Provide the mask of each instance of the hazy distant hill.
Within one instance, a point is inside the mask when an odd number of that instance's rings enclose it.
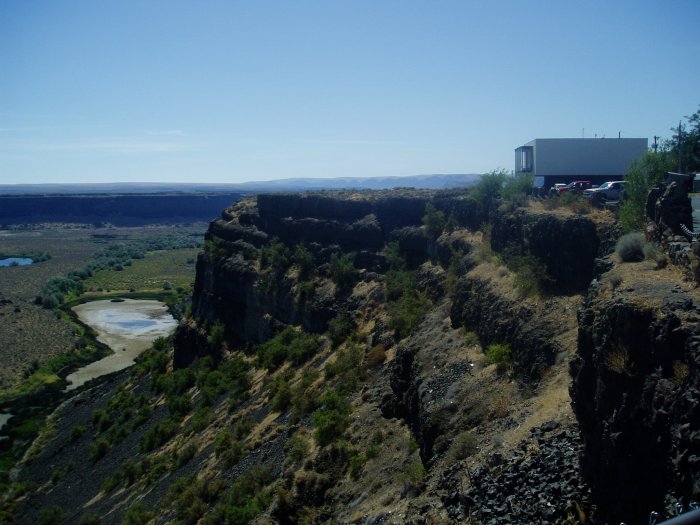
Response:
[[[218,183],[117,183],[65,184],[0,184],[0,195],[79,194],[177,193],[200,193],[239,192],[296,191],[319,189],[390,189],[396,187],[408,187],[434,189],[447,189],[474,185],[481,174],[433,174],[401,177],[353,177],[331,178],[295,178],[230,184]]]
[[[22,224],[57,223],[112,224],[116,226],[137,226],[149,224],[172,224],[202,221],[209,221],[218,216],[224,208],[241,198],[244,194],[239,192],[141,193],[103,193],[97,194],[42,194],[0,195],[0,225],[8,226]]]

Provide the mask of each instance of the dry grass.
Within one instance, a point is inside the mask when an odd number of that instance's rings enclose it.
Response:
[[[604,356],[604,362],[606,367],[611,371],[618,374],[632,375],[631,364],[628,349],[618,345],[607,351]]]
[[[551,209],[547,207],[549,199],[539,201],[535,200],[531,201],[530,209],[533,213],[537,213],[555,215],[561,217],[569,217],[584,214],[596,223],[608,223],[616,220],[613,214],[610,210],[604,209],[599,209],[590,207],[590,203],[586,204],[575,203],[571,205],[552,207]]]
[[[369,350],[366,357],[367,367],[374,368],[380,365],[386,361],[387,357],[385,346],[380,344],[375,346]]]

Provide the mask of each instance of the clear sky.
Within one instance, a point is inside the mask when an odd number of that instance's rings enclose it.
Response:
[[[237,182],[294,177],[395,176],[434,173],[482,173],[499,167],[513,170],[514,148],[534,138],[585,137],[671,137],[670,127],[700,107],[700,0],[475,1],[345,0],[234,1],[128,0],[0,0],[0,183],[176,181],[181,182]]]

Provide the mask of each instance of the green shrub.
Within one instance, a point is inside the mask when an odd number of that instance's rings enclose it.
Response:
[[[112,422],[110,416],[105,409],[100,408],[94,410],[92,414],[92,420],[98,432],[102,432],[106,430],[111,426]]]
[[[541,295],[552,285],[553,279],[549,276],[546,266],[540,259],[533,255],[524,253],[519,246],[511,244],[502,252],[501,256],[507,267],[515,273],[514,283],[521,297],[526,297],[534,295]]]
[[[300,461],[304,459],[307,455],[310,447],[308,440],[297,432],[290,439],[288,443],[288,456],[292,459],[296,461]]]
[[[334,346],[338,346],[350,336],[355,328],[353,320],[347,311],[343,311],[331,320],[328,325],[328,332],[331,340]]]
[[[247,525],[270,505],[272,499],[271,490],[267,486],[275,480],[272,469],[266,465],[261,465],[250,469],[242,474],[235,480],[230,489],[220,500],[214,508],[212,512],[204,516],[203,525],[213,525],[223,523],[227,525]]]
[[[192,405],[190,398],[186,395],[175,395],[167,398],[166,405],[167,403],[168,410],[171,417],[178,417],[182,418],[190,412]]]
[[[397,336],[401,339],[405,338],[419,326],[430,307],[430,301],[426,298],[413,291],[414,292],[405,291],[400,300],[389,304],[390,326],[395,332]]]
[[[38,523],[40,525],[57,525],[64,521],[67,516],[67,512],[58,506],[52,506],[41,509],[40,517]]]
[[[322,446],[327,445],[342,435],[349,423],[349,416],[351,412],[351,406],[348,400],[343,396],[334,390],[328,390],[320,399],[320,408],[313,413],[312,419],[312,423],[315,429],[315,437],[317,442]]]
[[[265,268],[271,268],[276,275],[283,275],[291,265],[291,253],[289,249],[279,238],[273,238],[267,246],[262,247],[260,252],[261,256],[261,265]]]
[[[391,270],[405,270],[407,266],[407,262],[404,256],[401,252],[399,242],[397,241],[391,241],[393,242],[387,243],[383,251],[384,256],[388,265]]]
[[[401,478],[404,483],[413,487],[418,487],[423,481],[425,477],[425,468],[420,460],[415,460],[404,466],[401,474]]]
[[[295,250],[294,256],[293,258],[294,264],[299,270],[299,278],[302,280],[306,280],[315,273],[316,265],[314,255],[302,244],[298,244]]]
[[[384,278],[386,299],[389,301],[393,301],[399,299],[406,293],[411,293],[415,290],[416,284],[416,279],[415,272],[404,270],[397,270],[391,269],[385,273]]]
[[[419,446],[416,440],[413,436],[411,436],[407,444],[407,451],[409,455],[411,455],[419,449]]]
[[[351,289],[356,283],[358,276],[358,272],[354,265],[355,253],[349,253],[343,254],[333,253],[330,260],[329,270],[331,278],[336,285],[341,289]]]
[[[445,227],[446,223],[444,212],[438,210],[431,202],[427,202],[425,209],[425,213],[422,219],[423,224],[425,227],[430,238],[435,239],[442,233]]]
[[[174,467],[177,469],[181,468],[189,462],[196,455],[197,451],[197,445],[191,443],[183,448],[175,451],[174,458]]]
[[[100,489],[106,493],[109,493],[121,484],[122,484],[124,478],[121,469],[117,469],[105,479]]]
[[[267,387],[270,398],[271,408],[273,411],[282,412],[290,406],[292,401],[292,390],[289,381],[289,376],[277,377]]]
[[[518,203],[519,206],[523,204],[523,197],[531,194],[533,189],[534,177],[532,174],[524,173],[520,173],[515,175],[505,177],[505,181],[501,191],[501,197],[505,200]]]
[[[625,232],[640,231],[644,229],[646,221],[646,202],[649,190],[657,183],[663,180],[667,172],[673,170],[675,163],[669,152],[664,150],[656,152],[647,151],[643,157],[632,162],[627,172],[625,179],[624,199],[620,207],[620,220]]]
[[[207,343],[211,346],[215,348],[219,349],[223,343],[225,338],[225,327],[220,320],[216,320],[214,324],[211,328],[208,335],[207,339]]]
[[[668,263],[668,258],[664,252],[653,242],[645,243],[643,251],[646,260],[654,261],[656,264],[656,269],[660,269],[666,267]]]
[[[220,459],[226,468],[230,468],[237,464],[243,454],[243,447],[236,437],[234,432],[224,430],[217,435],[215,442],[215,451],[216,457]]]
[[[82,515],[77,525],[100,525],[101,521],[99,515],[93,512],[89,512],[83,515]]]
[[[338,392],[343,393],[349,393],[355,390],[360,382],[366,378],[366,370],[363,362],[364,356],[362,351],[359,346],[352,344],[348,348],[338,351],[334,362],[326,364],[325,373],[327,379],[337,378],[335,387]]]
[[[297,330],[292,327],[288,327],[258,348],[258,362],[269,370],[274,370],[280,366],[286,359],[297,365],[301,364],[315,354],[318,349],[320,342],[319,336],[312,334],[308,334]]]
[[[354,479],[358,478],[360,473],[368,459],[365,453],[360,453],[349,458],[349,463],[348,472],[350,476]]]
[[[292,408],[292,420],[297,421],[317,408],[317,396],[313,385],[320,375],[316,369],[308,368],[302,371],[301,379],[292,389],[292,396],[291,400]]]
[[[175,435],[179,425],[176,421],[169,417],[159,422],[142,436],[140,443],[140,452],[148,452],[166,443],[171,437]]]
[[[537,258],[533,256],[521,256],[509,262],[515,272],[515,276],[514,283],[521,297],[528,297],[534,295],[541,295],[548,286],[552,284],[552,279],[548,276],[545,265]]]
[[[569,192],[567,191],[559,196],[560,205],[569,206],[581,200],[583,198],[574,192]]]
[[[212,418],[211,411],[208,406],[203,406],[197,410],[189,421],[188,426],[188,433],[198,433],[205,429],[211,422]]]
[[[90,458],[94,463],[106,455],[110,448],[110,442],[104,437],[99,437],[96,441],[92,443],[91,447]]]
[[[80,425],[76,425],[71,431],[70,436],[70,440],[74,442],[76,441],[85,434],[86,430],[84,426]]]
[[[511,362],[511,347],[507,344],[489,344],[486,350],[486,360],[488,364],[497,364],[497,372],[501,373],[507,369]]]
[[[479,206],[481,214],[486,215],[495,207],[508,176],[507,171],[500,169],[482,175],[477,184],[470,192],[471,197],[476,201]]]
[[[120,525],[146,525],[154,516],[153,512],[148,511],[144,504],[140,501],[139,501],[131,505],[131,506],[126,513]]]
[[[639,232],[633,232],[624,235],[617,241],[615,251],[622,262],[636,262],[644,260],[644,253],[645,239],[643,234]]]
[[[450,454],[455,462],[457,461],[465,459],[475,454],[477,450],[478,441],[475,435],[469,431],[464,431],[456,436],[453,441],[450,451]]]

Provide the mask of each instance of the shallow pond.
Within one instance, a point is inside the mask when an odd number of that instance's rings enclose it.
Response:
[[[4,267],[19,266],[29,265],[33,263],[33,261],[31,258],[15,257],[9,257],[11,258],[0,259],[0,267]]]
[[[98,334],[97,339],[111,348],[115,353],[79,369],[67,376],[68,386],[66,390],[73,390],[91,379],[120,370],[132,365],[136,357],[149,347],[156,338],[169,336],[175,329],[177,322],[170,314],[163,303],[153,300],[138,300],[126,299],[115,302],[108,300],[94,301],[75,306],[73,310],[81,321],[95,330]]]

